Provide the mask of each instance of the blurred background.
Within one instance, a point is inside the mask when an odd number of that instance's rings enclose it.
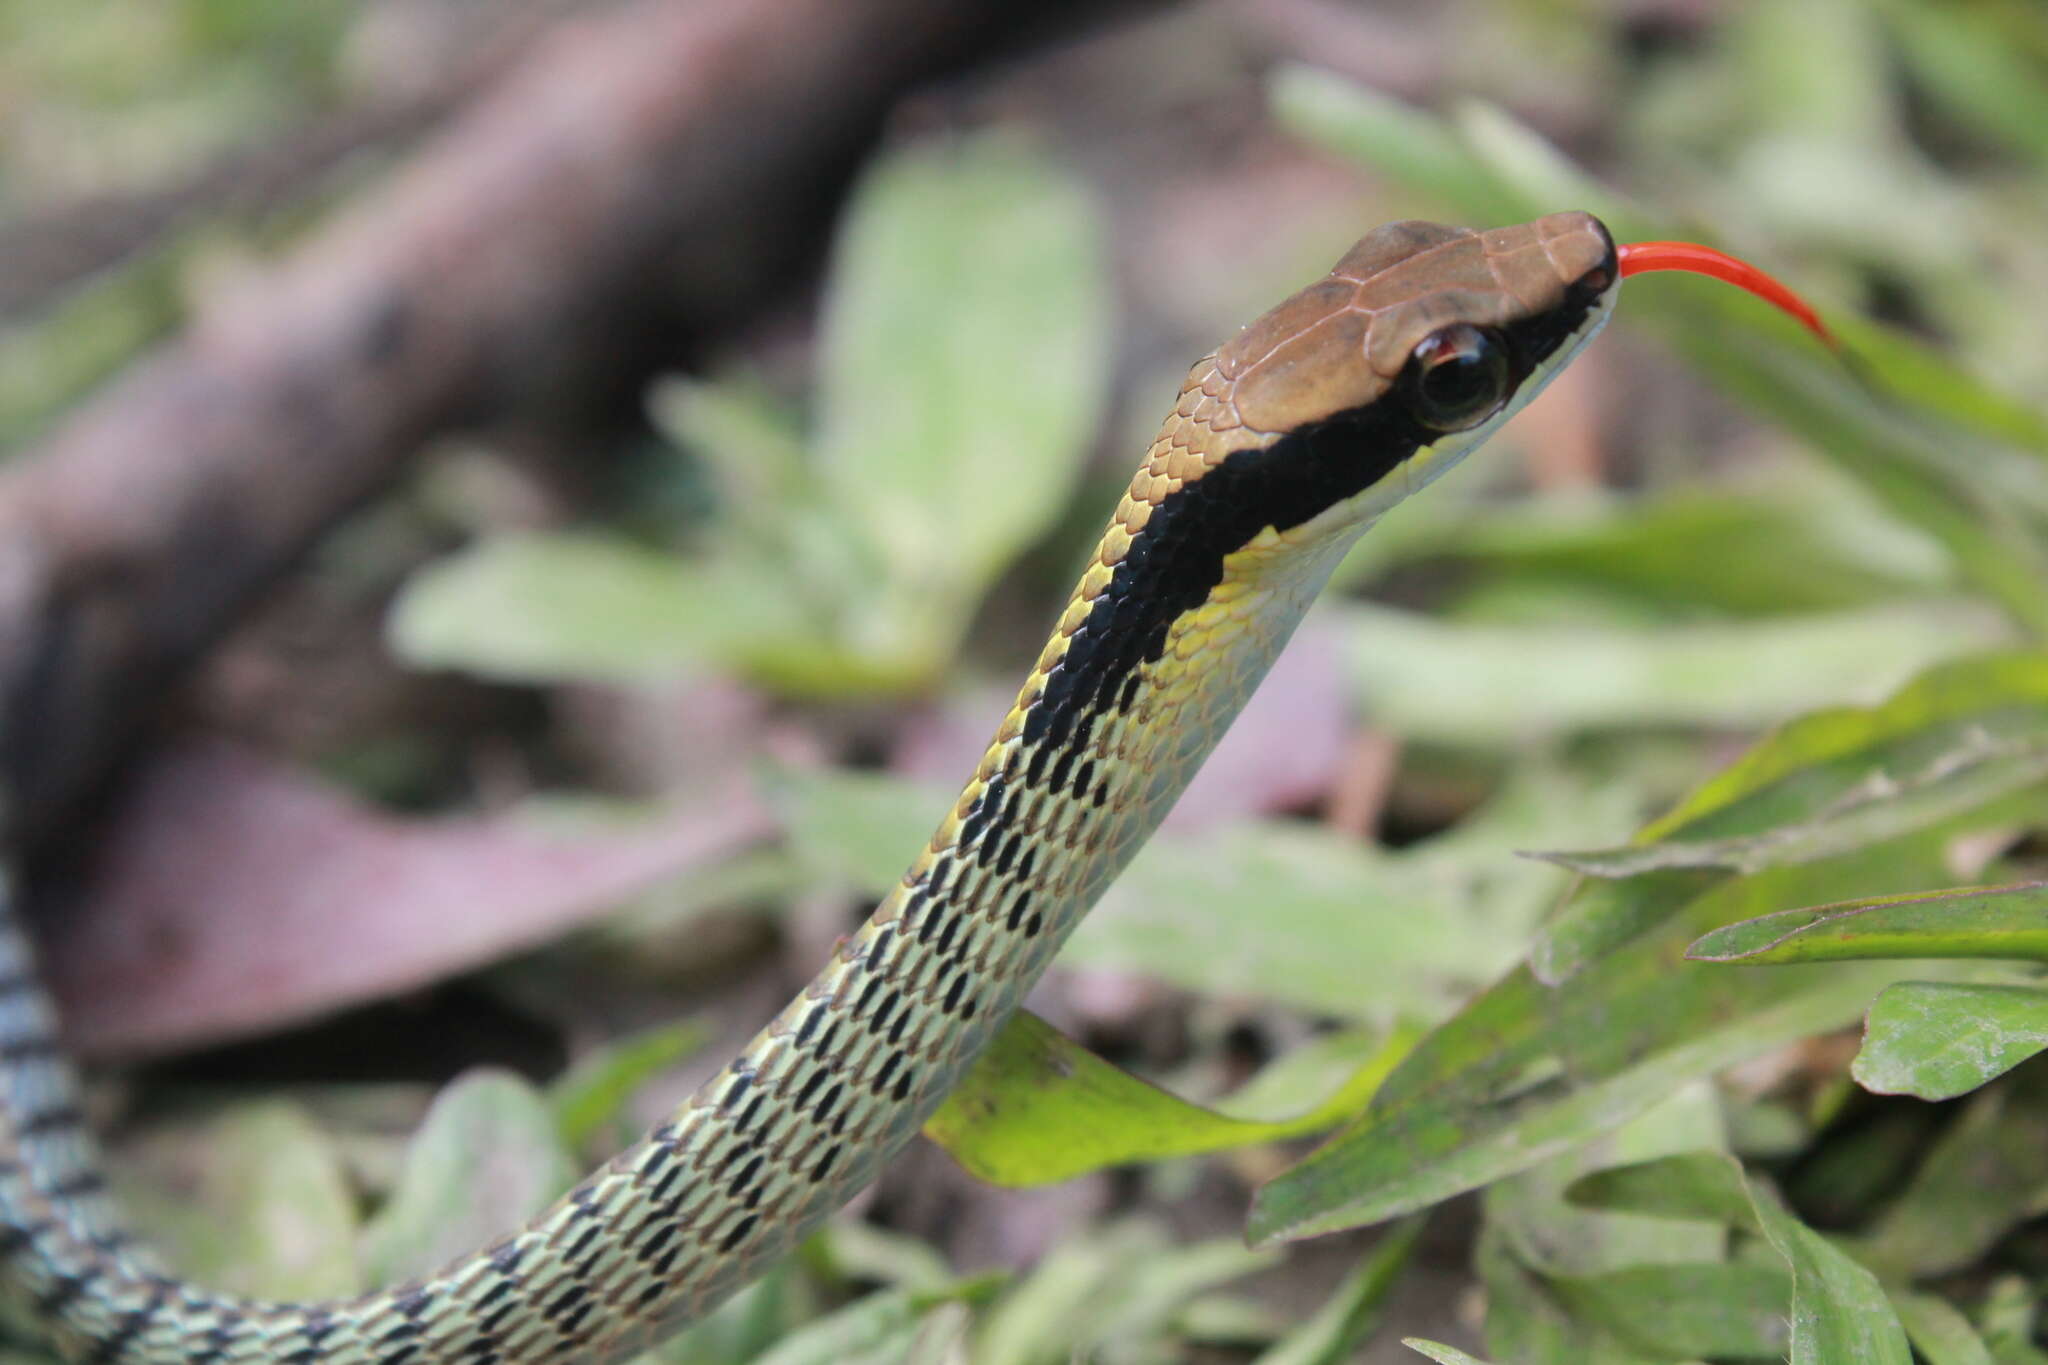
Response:
[[[332,1294],[420,1269],[507,1227],[688,1092],[802,982],[920,846],[987,738],[1189,363],[1388,219],[1423,216],[1484,226],[1586,207],[1627,236],[1698,236],[1755,260],[1813,298],[1883,382],[1883,401],[1749,303],[1670,276],[1629,285],[1610,331],[1484,454],[1369,535],[1158,843],[1079,932],[1032,1008],[1114,1063],[1202,1103],[1259,1078],[1237,1113],[1306,1111],[1360,1060],[1441,1021],[1523,959],[1568,875],[1517,850],[1615,846],[1783,719],[1883,697],[1927,667],[2047,631],[2048,12],[2027,1],[1267,0],[964,7],[937,0],[105,0],[87,7],[0,0],[0,779],[65,1012],[132,1200],[183,1269],[264,1294]],[[1500,1279],[1474,1270],[1474,1241],[1541,1270],[1555,1197],[1452,1202],[1427,1224],[1247,1251],[1251,1191],[1307,1148],[1264,1130],[1215,1155],[1099,1169],[1034,1190],[997,1190],[922,1143],[807,1252],[662,1360],[1396,1361],[1408,1334],[1501,1352]],[[1777,1048],[1736,1083],[1672,1082],[1677,1101],[1722,1106],[1818,1227],[1859,1229],[1954,1118],[1846,1092],[1848,1039]],[[1947,1272],[2021,1316],[2044,1251],[2024,1215],[2048,1178],[2027,1166],[1996,1228]],[[1661,1354],[1567,1293],[1556,1360],[1741,1359],[1741,1350]]]

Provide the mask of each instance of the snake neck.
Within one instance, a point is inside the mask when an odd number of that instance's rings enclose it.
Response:
[[[1338,536],[1311,527],[1292,537],[1267,530],[1219,561],[1219,574],[1202,599],[1164,620],[1151,619],[1146,574],[1181,572],[1171,563],[1095,565],[1088,570],[1052,638],[965,788],[926,848],[846,952],[861,960],[870,935],[899,932],[940,947],[918,979],[927,981],[948,948],[944,926],[978,920],[987,926],[974,959],[989,981],[1024,983],[989,997],[997,1021],[1162,821],[1277,657],[1359,527]]]
[[[19,930],[0,909],[0,1041],[16,1044],[0,1054],[0,1219],[34,1234],[0,1246],[14,1281],[70,1358],[133,1365],[290,1359],[338,1365],[616,1361],[713,1308],[848,1200],[913,1135],[1020,1001],[1070,931],[1155,829],[1279,652],[1340,555],[1349,536],[1268,529],[1221,555],[1193,512],[1161,511],[1142,470],[1037,664],[963,792],[901,881],[811,983],[732,1062],[651,1133],[517,1233],[422,1279],[350,1300],[290,1305],[222,1296],[165,1276],[131,1244],[99,1196],[95,1157]],[[1159,610],[1160,577],[1207,577],[1201,597]]]

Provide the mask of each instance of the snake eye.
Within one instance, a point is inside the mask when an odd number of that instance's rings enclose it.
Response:
[[[1508,396],[1509,368],[1505,346],[1495,333],[1469,324],[1457,322],[1428,335],[1413,350],[1404,378],[1409,404],[1416,418],[1426,426],[1444,433],[1470,429],[1497,411]]]

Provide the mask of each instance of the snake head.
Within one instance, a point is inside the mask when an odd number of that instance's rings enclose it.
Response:
[[[1248,325],[1216,353],[1216,366],[1240,421],[1251,430],[1280,434],[1358,414],[1410,387],[1424,425],[1439,430],[1463,429],[1526,400],[1518,391],[1568,357],[1556,353],[1569,337],[1591,335],[1587,323],[1610,308],[1620,275],[1614,243],[1604,226],[1589,214],[1572,211],[1486,232],[1417,221],[1391,223],[1362,238],[1327,275]],[[1434,383],[1452,402],[1432,405],[1427,374],[1447,366]]]

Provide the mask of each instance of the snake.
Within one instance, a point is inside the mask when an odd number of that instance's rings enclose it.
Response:
[[[1391,222],[1360,239],[1327,274],[1250,323],[1194,365],[991,743],[934,834],[864,924],[745,1048],[648,1133],[522,1227],[428,1275],[351,1298],[289,1304],[216,1293],[173,1275],[128,1230],[110,1196],[14,895],[0,890],[0,1279],[65,1359],[95,1365],[605,1365],[647,1348],[756,1278],[863,1188],[914,1135],[1006,1021],[1080,919],[1154,831],[1255,688],[1350,545],[1386,511],[1460,462],[1557,376],[1609,320],[1625,275],[1663,268],[1713,274],[1762,295],[1827,335],[1803,301],[1755,268],[1692,243],[1617,244],[1598,218],[1568,211],[1487,232],[1417,221]],[[990,495],[1021,471],[986,470]]]

